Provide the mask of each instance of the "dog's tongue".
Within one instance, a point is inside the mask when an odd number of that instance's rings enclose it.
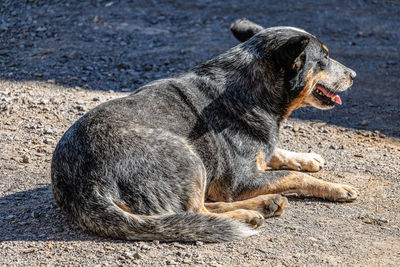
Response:
[[[318,89],[326,96],[330,98],[332,102],[334,102],[338,104],[342,104],[340,97],[340,96],[328,90],[324,87],[322,86],[318,86]]]
[[[334,95],[331,99],[332,101],[338,104],[342,104],[341,100],[339,95],[335,94]]]

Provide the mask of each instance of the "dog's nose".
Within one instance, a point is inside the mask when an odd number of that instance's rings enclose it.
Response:
[[[349,70],[349,75],[352,80],[354,80],[355,79],[357,74],[356,73],[355,71],[351,70]]]

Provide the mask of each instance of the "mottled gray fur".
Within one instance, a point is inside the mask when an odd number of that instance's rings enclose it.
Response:
[[[262,31],[246,42],[238,45],[225,53],[179,76],[156,81],[140,88],[129,96],[104,103],[90,111],[77,121],[63,136],[55,149],[52,162],[52,189],[56,202],[72,221],[88,232],[107,237],[130,240],[138,240],[227,241],[248,236],[255,233],[251,228],[235,220],[197,213],[195,201],[199,201],[203,189],[207,198],[207,189],[212,180],[227,187],[225,201],[232,201],[243,191],[254,189],[271,181],[274,177],[267,173],[255,172],[254,156],[258,150],[262,150],[268,158],[272,154],[278,139],[279,125],[291,101],[297,96],[299,88],[304,85],[304,73],[289,79],[284,67],[298,55],[285,54],[280,58],[279,49],[287,44],[289,39],[295,37],[307,38],[310,51],[320,43],[316,38],[301,30],[290,28],[274,28]],[[129,210],[122,209],[121,205],[127,206]],[[306,49],[303,41],[301,49]]]

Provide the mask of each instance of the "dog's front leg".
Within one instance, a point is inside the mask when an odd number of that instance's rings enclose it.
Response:
[[[295,170],[303,170],[313,172],[319,171],[325,164],[325,160],[319,155],[315,153],[301,153],[293,152],[278,148],[276,148],[268,164],[268,166],[274,169],[279,169],[285,167]]]
[[[267,171],[265,172],[260,172],[251,181],[251,183],[247,182],[240,186],[241,190],[234,198],[235,201],[238,201],[255,197],[260,195],[271,194],[285,194],[294,193],[301,197],[315,197],[333,201],[346,202],[355,200],[359,194],[352,186],[324,181],[313,177],[303,172],[287,171]]]

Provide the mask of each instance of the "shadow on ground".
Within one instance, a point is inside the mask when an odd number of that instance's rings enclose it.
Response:
[[[29,241],[39,241],[84,240],[97,240],[88,236],[81,231],[70,224],[66,223],[66,219],[56,205],[52,196],[50,185],[47,185],[30,190],[17,192],[0,198],[0,225],[3,233],[0,237],[0,241],[22,240]]]
[[[317,4],[313,1],[211,1],[207,0],[197,1],[50,1],[18,1],[4,0],[0,5],[0,78],[15,80],[38,80],[47,81],[70,87],[79,87],[96,90],[133,91],[138,87],[152,80],[173,75],[191,68],[198,62],[206,60],[237,44],[229,30],[230,23],[239,18],[246,17],[266,26],[287,25],[301,27],[318,36],[330,49],[332,56],[357,71],[358,76],[352,89],[342,96],[344,105],[333,110],[324,112],[312,109],[300,110],[292,115],[298,118],[325,121],[329,123],[352,128],[379,131],[391,136],[400,137],[400,91],[398,86],[400,77],[399,30],[400,22],[397,18],[400,11],[400,5],[395,1],[321,1]]]
[[[68,221],[56,204],[53,198],[50,185],[46,185],[30,190],[17,192],[0,198],[0,228],[2,229],[0,237],[0,242],[5,241],[69,241],[74,240],[104,242],[126,242],[119,240],[113,240],[90,236]],[[289,202],[297,201],[311,203],[318,203],[322,200],[299,198],[293,196],[288,196]]]

